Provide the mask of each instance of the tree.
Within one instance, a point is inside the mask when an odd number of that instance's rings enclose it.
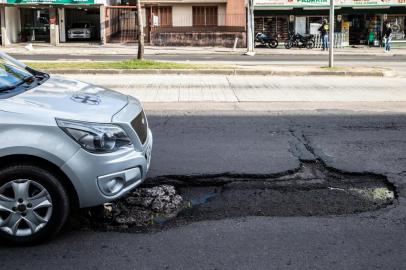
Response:
[[[144,59],[144,28],[142,16],[141,5],[141,0],[137,0],[136,4],[137,6],[137,18],[139,31],[138,44],[138,50],[137,59],[141,60]]]

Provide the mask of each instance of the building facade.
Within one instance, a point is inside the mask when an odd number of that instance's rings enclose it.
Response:
[[[135,1],[117,0],[3,0],[0,8],[2,45],[8,45],[20,42],[46,42],[56,45],[62,42],[71,42],[76,40],[70,40],[68,33],[76,27],[85,24],[89,25],[92,33],[91,38],[86,40],[103,44],[109,42],[117,42],[121,43],[134,42],[138,39],[137,11]],[[146,42],[155,45],[232,46],[236,40],[239,46],[244,46],[246,42],[245,33],[246,26],[245,6],[244,2],[239,0],[141,0],[145,36]]]
[[[238,0],[186,0],[174,2],[169,0],[163,0],[159,2],[145,2],[146,16],[149,23],[147,41],[154,45],[190,45],[194,46],[198,45],[207,46],[224,46],[231,47],[236,40],[240,47],[245,46],[246,20],[244,3]]]
[[[406,44],[406,0],[336,0],[335,21],[335,33],[339,40],[341,46],[356,45],[363,45],[380,46],[387,21],[390,23],[393,30],[393,42],[401,45]],[[255,0],[255,32],[266,32],[278,37],[283,40],[287,39],[289,32],[293,33],[308,34],[318,34],[318,30],[323,19],[328,19],[329,15],[329,0]]]
[[[105,0],[3,0],[0,10],[2,45],[6,46],[14,43],[23,42],[47,42],[56,45],[62,42],[67,42],[70,29],[80,24],[86,23],[89,27],[91,34],[90,40],[96,42],[105,42],[104,28],[102,23],[104,7],[111,3]]]

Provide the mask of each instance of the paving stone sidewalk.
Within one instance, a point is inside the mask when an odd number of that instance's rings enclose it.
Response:
[[[307,76],[299,77],[243,76],[209,75],[116,75],[112,82],[110,75],[90,75],[70,74],[66,76],[110,88],[138,98],[144,102],[169,102],[173,103],[192,102],[238,103],[251,102],[382,102],[406,102],[406,92],[404,88],[406,78],[352,77]]]

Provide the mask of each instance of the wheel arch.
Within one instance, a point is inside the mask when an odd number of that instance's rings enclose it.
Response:
[[[75,210],[79,208],[79,198],[75,188],[73,184],[69,178],[61,169],[61,168],[54,163],[44,158],[32,155],[22,154],[12,154],[10,155],[0,156],[0,167],[5,167],[12,164],[21,163],[33,165],[49,170],[56,175],[67,192],[70,200],[71,209]]]

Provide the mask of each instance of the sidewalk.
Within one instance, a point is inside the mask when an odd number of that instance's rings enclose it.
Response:
[[[1,50],[8,53],[24,55],[62,54],[71,55],[136,55],[137,51],[136,44],[114,44],[100,45],[93,43],[65,43],[58,46],[54,46],[47,44],[32,44],[33,50],[26,49],[27,44],[13,44],[13,46],[1,48]],[[246,50],[245,48],[238,48],[234,51],[232,48],[216,47],[167,47],[145,46],[145,55],[188,55],[197,54],[202,55],[225,54],[235,54],[239,55],[243,54]],[[382,48],[373,48],[362,46],[355,47],[351,47],[340,49],[335,49],[335,55],[372,55],[370,56],[406,55],[406,48],[394,48],[392,52],[388,53],[384,53]],[[328,54],[328,52],[321,52],[320,49],[285,49],[280,45],[277,49],[263,48],[256,48],[256,53],[259,55],[313,55]]]
[[[136,76],[120,74],[115,76],[113,81],[109,75],[66,74],[65,76],[109,88],[126,94],[135,96],[144,102],[172,102],[176,103],[193,102],[239,103],[252,102],[305,102],[402,102],[402,106],[406,101],[406,92],[404,88],[406,78],[352,77],[313,77],[307,76],[299,77],[241,76],[213,75],[193,75],[189,76],[177,75],[140,75]]]
[[[314,77],[301,77],[296,79],[291,77],[277,77],[255,76],[248,77],[240,76],[210,75],[201,76],[197,75],[185,76],[163,75],[159,76],[153,75],[116,75],[113,82],[110,76],[103,75],[65,74],[68,77],[103,86],[137,98],[141,100],[146,110],[150,111],[177,111],[181,112],[230,111],[272,112],[287,111],[291,112],[298,111],[308,111],[305,113],[315,113],[337,112],[338,109],[341,113],[358,111],[358,113],[379,112],[406,113],[406,94],[404,90],[405,78],[366,78],[318,77],[315,81]]]

